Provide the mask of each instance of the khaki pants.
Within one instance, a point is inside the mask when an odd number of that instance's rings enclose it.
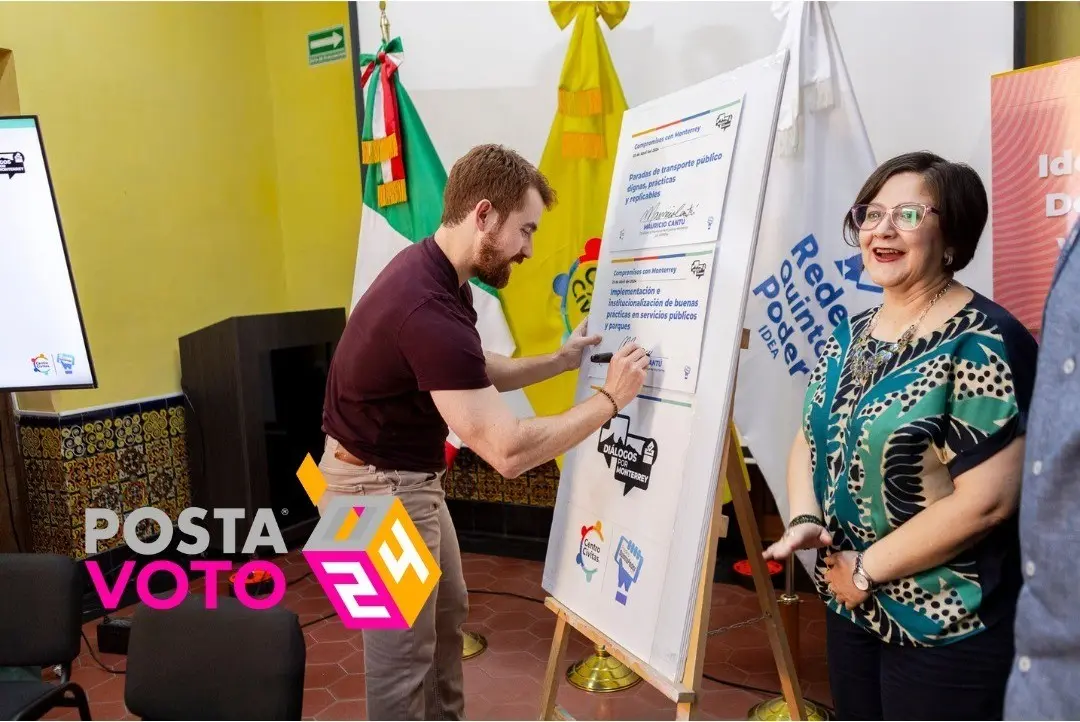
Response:
[[[443,474],[381,470],[371,466],[359,466],[334,458],[339,444],[328,437],[320,467],[329,488],[319,503],[321,513],[334,494],[395,494],[401,501],[441,570],[440,580],[411,628],[406,630],[367,630],[363,632],[368,720],[464,720],[463,676],[462,667],[463,639],[461,628],[468,615],[468,602],[456,532],[447,508],[441,482]]]

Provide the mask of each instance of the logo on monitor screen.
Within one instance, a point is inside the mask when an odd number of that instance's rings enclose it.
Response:
[[[19,152],[0,152],[0,175],[6,175],[11,179],[17,174],[25,174],[25,159],[23,153]]]
[[[56,355],[56,362],[63,370],[66,375],[72,375],[75,363],[75,359],[74,355],[61,353]]]
[[[34,372],[43,374],[47,376],[53,371],[53,367],[48,356],[39,353],[38,355],[30,359],[34,370]]]

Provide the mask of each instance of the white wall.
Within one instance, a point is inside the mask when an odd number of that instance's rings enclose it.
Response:
[[[879,161],[905,151],[929,149],[953,160],[970,162],[990,189],[989,79],[992,74],[1013,69],[1013,2],[833,2],[829,4],[868,131]],[[387,3],[392,34],[402,37],[405,55],[401,74],[447,167],[473,145],[494,141],[511,146],[538,162],[555,111],[557,83],[571,30],[559,31],[545,2],[398,2]],[[623,24],[605,35],[628,102],[632,106],[759,58],[776,49],[782,25],[771,15],[771,2],[634,1]],[[985,294],[991,294],[989,225],[974,263],[960,278]],[[377,2],[359,3],[361,53],[374,51],[380,41]]]

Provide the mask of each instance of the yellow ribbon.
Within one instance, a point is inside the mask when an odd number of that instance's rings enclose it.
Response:
[[[624,1],[599,1],[591,2],[567,1],[549,1],[550,10],[560,29],[564,29],[577,17],[591,14],[593,18],[602,17],[610,29],[614,29],[625,17],[629,9],[630,2]]]

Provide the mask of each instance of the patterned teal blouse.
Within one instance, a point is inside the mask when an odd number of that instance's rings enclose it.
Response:
[[[1004,309],[977,293],[969,303],[933,334],[914,340],[906,350],[883,364],[862,388],[851,374],[850,349],[874,315],[871,309],[840,325],[827,343],[811,377],[805,399],[803,430],[809,443],[814,489],[833,539],[833,551],[865,549],[953,490],[953,479],[976,466],[1024,434],[1034,379],[1037,345],[1030,333]],[[891,643],[925,646],[953,643],[1012,617],[1021,582],[1018,533],[1015,516],[972,547],[944,565],[879,586],[867,601],[851,612],[831,596],[824,581],[824,549],[819,554],[813,580],[829,608]],[[882,344],[871,337],[869,351],[875,351]]]

